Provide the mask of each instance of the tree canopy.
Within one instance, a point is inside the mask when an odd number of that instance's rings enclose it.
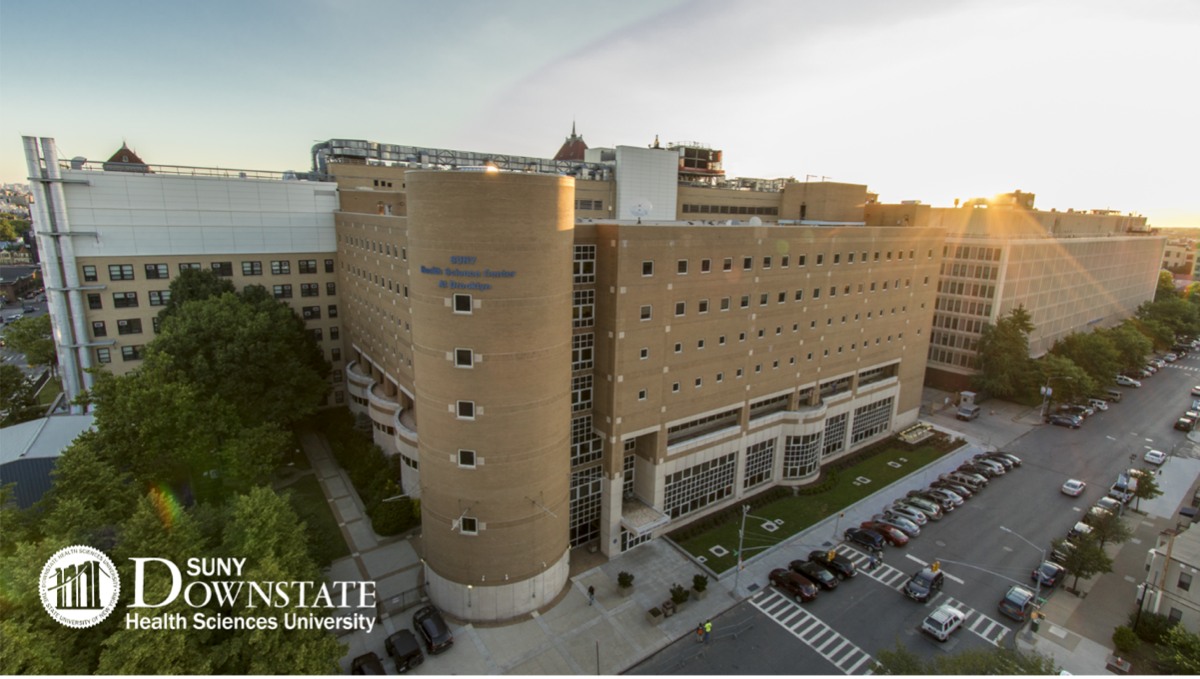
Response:
[[[938,653],[929,661],[902,645],[898,637],[894,647],[881,649],[876,654],[877,664],[874,673],[878,675],[973,675],[977,676],[992,675],[1057,675],[1060,670],[1051,657],[1045,656],[1033,650],[1020,652],[1008,647],[969,648],[953,653]]]
[[[1035,328],[1029,313],[1022,305],[1015,308],[999,319],[995,326],[985,325],[982,330],[978,353],[980,373],[973,377],[977,388],[1002,398],[1009,398],[1021,395],[1028,391],[1030,379],[1029,336]]]
[[[56,348],[52,333],[51,319],[48,313],[39,316],[22,318],[12,322],[5,333],[5,338],[11,350],[24,354],[29,365],[43,365],[55,370],[58,363]]]
[[[1098,574],[1112,572],[1113,561],[1095,539],[1085,535],[1076,538],[1071,541],[1075,548],[1064,549],[1066,556],[1062,564],[1074,578],[1073,587],[1077,586],[1079,578],[1087,579]],[[1053,540],[1054,548],[1063,550],[1063,544],[1068,541],[1063,538]]]
[[[3,364],[0,368],[0,412],[2,416],[0,420],[0,428],[23,422],[36,418],[40,411],[36,408],[37,402],[34,385],[17,365]]]
[[[1200,675],[1200,636],[1187,630],[1183,625],[1175,625],[1169,629],[1165,636],[1164,645],[1158,652],[1158,659],[1161,669],[1164,673],[1174,675],[1193,676]]]

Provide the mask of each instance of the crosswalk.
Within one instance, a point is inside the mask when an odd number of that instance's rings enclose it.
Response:
[[[811,648],[846,675],[871,675],[876,664],[871,656],[790,599],[770,587],[753,599],[752,604],[766,615],[786,629],[803,643]]]
[[[1168,368],[1196,372],[1200,372],[1200,368],[1195,367],[1176,364],[1168,364],[1164,367]]]
[[[969,607],[965,604],[947,596],[944,601],[951,604],[966,615],[962,626],[985,640],[998,646],[1010,630],[1007,626]],[[869,562],[869,557],[861,552],[845,544],[840,544],[834,549],[853,561],[861,574],[870,577],[895,590],[903,592],[904,587],[910,576],[899,569],[885,564],[877,567],[873,572],[865,569]],[[941,592],[930,603],[942,603]]]

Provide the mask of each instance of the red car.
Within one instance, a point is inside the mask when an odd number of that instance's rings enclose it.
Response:
[[[788,569],[780,568],[772,571],[769,576],[770,583],[796,598],[797,602],[809,602],[815,600],[817,596],[817,588],[809,579]]]
[[[904,533],[893,527],[884,523],[875,521],[866,521],[861,524],[861,528],[872,530],[882,535],[890,545],[898,547],[905,546],[908,542],[908,538]]]

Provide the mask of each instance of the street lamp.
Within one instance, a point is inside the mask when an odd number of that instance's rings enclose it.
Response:
[[[1041,560],[1036,571],[1037,577],[1036,576],[1035,606],[1040,599],[1041,575],[1040,571],[1042,565],[1046,560],[1046,552],[1044,547],[1040,547],[1022,536],[1003,526],[999,526],[1000,530],[1007,532],[1019,538],[1041,553]],[[1032,621],[1028,633],[1028,639],[1032,641],[1033,635],[1033,628]]]
[[[1052,393],[1049,384],[1054,379],[1058,379],[1073,380],[1073,377],[1067,376],[1053,376],[1048,377],[1046,385],[1043,389],[1043,393],[1044,397],[1042,407],[1042,419],[1045,420],[1046,416],[1046,408],[1049,398]]]

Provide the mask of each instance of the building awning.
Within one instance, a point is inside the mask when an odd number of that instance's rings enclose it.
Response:
[[[621,523],[627,532],[634,534],[638,537],[648,535],[654,530],[665,526],[670,523],[671,517],[635,496],[631,499],[623,502],[622,507]]]

